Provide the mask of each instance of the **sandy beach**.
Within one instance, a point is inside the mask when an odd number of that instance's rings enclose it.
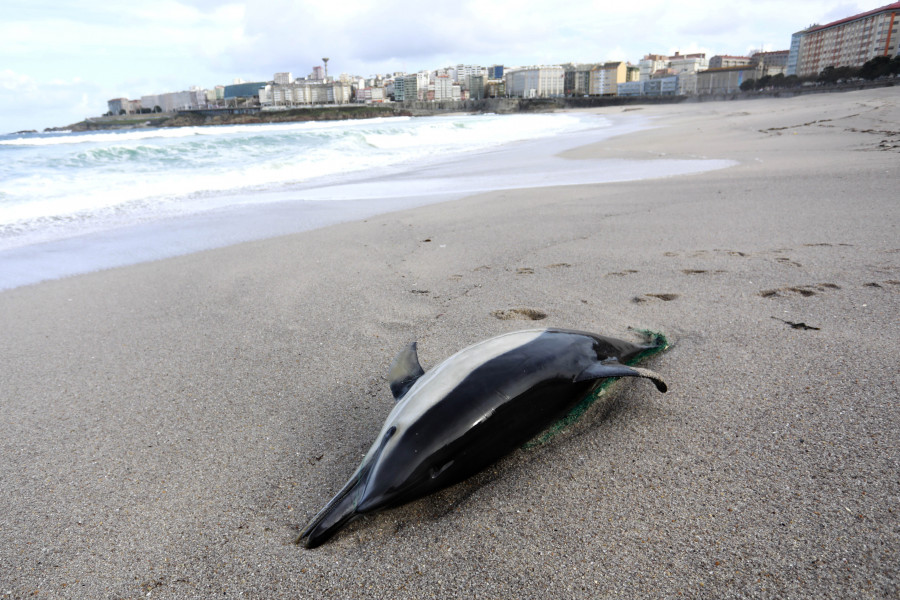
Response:
[[[650,174],[658,157],[731,159],[738,166],[697,174],[628,182],[495,192],[306,232],[0,292],[0,598],[897,598],[900,593],[900,399],[897,346],[900,329],[900,93],[894,88],[790,98],[642,107],[655,127],[567,152],[565,157],[643,159]],[[516,452],[470,481],[406,506],[358,520],[322,547],[308,551],[291,540],[355,469],[393,405],[385,374],[397,351],[414,339],[426,369],[465,346],[502,332],[544,326],[566,327],[634,340],[630,327],[663,331],[674,345],[645,364],[666,378],[670,393],[661,396],[645,381],[618,381],[582,419],[544,445]],[[541,320],[497,318],[516,307]],[[597,110],[614,116],[638,107]]]

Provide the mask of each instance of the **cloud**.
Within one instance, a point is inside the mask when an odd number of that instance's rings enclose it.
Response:
[[[53,125],[65,125],[80,121],[89,116],[95,116],[106,111],[104,100],[103,110],[99,112],[95,98],[100,97],[101,91],[97,85],[77,78],[39,81],[30,76],[6,69],[0,72],[0,134],[15,130],[38,129]]]
[[[17,95],[26,94],[34,94],[37,89],[37,83],[29,76],[17,73],[9,69],[0,71],[0,89],[2,89],[2,94],[0,94],[0,98]]]
[[[780,50],[790,45],[790,35],[813,22],[827,23],[871,8],[843,0],[758,0],[725,8],[721,3],[699,0],[599,3],[594,0],[569,0],[563,5],[531,0],[433,0],[427,3],[409,0],[342,0],[338,2],[303,0],[159,0],[149,3],[102,4],[92,0],[5,0],[0,29],[0,90],[2,106],[21,113],[0,115],[2,122],[30,120],[27,98],[46,112],[47,94],[57,94],[59,113],[43,125],[65,124],[77,110],[78,118],[105,113],[107,99],[230,83],[236,76],[248,80],[270,80],[275,72],[288,71],[304,77],[328,55],[330,72],[360,75],[434,69],[460,63],[517,65],[616,60],[638,61],[645,53],[703,52],[709,55],[744,53],[757,45]]]

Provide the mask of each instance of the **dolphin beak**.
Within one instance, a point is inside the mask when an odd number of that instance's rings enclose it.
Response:
[[[296,544],[302,544],[307,548],[315,548],[331,538],[338,530],[358,516],[356,509],[359,496],[365,486],[363,479],[357,476],[348,482],[310,522],[295,540]]]
[[[369,477],[373,467],[390,439],[396,431],[396,427],[392,427],[386,432],[376,450],[365,458],[363,464],[349,481],[313,519],[294,541],[298,544],[302,543],[308,548],[313,548],[319,546],[333,536],[338,530],[361,514],[358,509],[360,501],[364,495],[369,482]]]

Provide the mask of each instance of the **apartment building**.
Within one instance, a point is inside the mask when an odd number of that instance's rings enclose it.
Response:
[[[198,89],[193,89],[188,91],[173,92],[161,94],[142,96],[140,101],[142,107],[155,111],[158,109],[163,112],[172,112],[178,110],[196,109],[206,104],[206,92]]]
[[[422,82],[422,74],[415,73],[413,74],[408,74],[402,77],[402,85],[400,82],[401,78],[395,79],[395,99],[398,101],[414,101],[421,100],[423,91],[427,88],[427,77],[424,84]],[[402,91],[397,97],[398,84],[400,84]]]
[[[367,87],[358,89],[356,99],[357,101],[369,104],[374,103],[383,103],[385,99],[384,94],[384,88],[380,87]]]
[[[449,100],[453,100],[453,79],[448,75],[439,75],[434,78],[434,95],[433,99],[436,101]]]
[[[467,77],[484,75],[486,71],[483,67],[475,65],[470,65],[458,64],[451,75],[457,83],[463,84],[465,82]]]
[[[600,66],[599,64],[594,63],[590,64],[568,64],[564,66],[564,94],[568,96],[583,96],[588,94],[590,90],[590,75],[592,70]]]
[[[791,44],[787,61],[785,74],[789,76],[797,74],[797,69],[799,56],[800,44],[804,31],[792,33]]]
[[[352,98],[352,90],[350,82],[338,81],[330,82],[325,85],[326,93],[326,100],[328,103],[341,104],[346,104],[350,102]]]
[[[662,77],[658,77],[641,81],[642,80],[634,80],[618,84],[617,89],[617,95],[625,97],[633,96],[648,96],[652,97],[661,96],[673,96],[679,93],[680,84],[679,80],[684,76],[672,75]],[[696,77],[695,73],[686,75]]]
[[[717,69],[735,67],[745,67],[753,64],[753,59],[748,56],[717,55],[710,58],[708,66],[709,69]]]
[[[111,115],[133,114],[140,113],[142,109],[142,105],[140,100],[130,100],[124,97],[108,100],[108,110]]]
[[[280,72],[274,74],[274,83],[280,85],[287,85],[293,82],[292,72]]]
[[[287,85],[272,84],[266,85],[258,91],[258,98],[261,106],[268,106],[283,107],[301,105],[337,104],[345,104],[351,102],[351,84],[347,82],[335,82],[307,81],[299,80]],[[372,100],[371,94],[368,100]]]
[[[589,95],[616,95],[618,90],[618,84],[626,82],[626,77],[627,71],[625,62],[608,62],[591,70],[589,84]]]
[[[226,103],[235,103],[239,100],[243,100],[251,98],[260,98],[260,92],[265,91],[268,84],[265,82],[243,82],[224,86],[223,97]]]
[[[564,70],[562,66],[532,66],[507,71],[505,75],[506,87],[506,92],[509,96],[526,98],[549,97],[555,97],[564,95]]]
[[[639,72],[639,80],[642,81],[649,80],[654,73],[668,68],[668,57],[664,55],[654,54],[647,54],[638,62]]]
[[[727,94],[739,92],[741,84],[748,80],[757,80],[760,76],[760,68],[755,65],[740,65],[708,69],[697,74],[697,94],[703,95],[708,94]]]
[[[795,68],[797,76],[804,77],[816,76],[827,67],[858,67],[877,56],[896,56],[900,50],[900,1],[891,4],[820,26],[815,26],[794,34],[799,40],[795,49],[794,38],[792,42],[789,73]],[[796,48],[796,55],[792,54]]]
[[[485,98],[485,77],[482,75],[467,75],[465,82],[465,88],[468,92],[469,99],[478,100]]]
[[[763,65],[768,69],[779,68],[783,70],[787,67],[790,50],[782,50],[780,51],[763,51],[752,53],[751,58],[756,64]]]

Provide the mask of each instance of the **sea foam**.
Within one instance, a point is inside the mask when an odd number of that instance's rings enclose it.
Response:
[[[649,121],[639,116],[608,117],[583,113],[474,115],[414,118],[384,118],[361,121],[297,123],[8,136],[0,138],[0,289],[103,268],[137,263],[250,240],[297,232],[349,220],[491,190],[586,184],[684,174],[729,166],[733,162],[712,160],[643,160],[568,160],[555,156],[562,151],[647,127]]]

